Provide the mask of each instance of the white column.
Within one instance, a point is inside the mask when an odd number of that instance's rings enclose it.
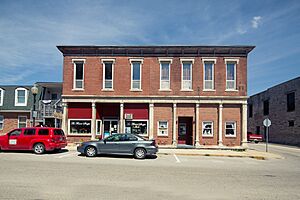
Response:
[[[62,129],[67,137],[68,134],[68,106],[67,102],[63,102],[62,104],[63,110],[62,122],[61,127],[62,125]]]
[[[149,105],[149,139],[153,139],[154,137],[154,105],[155,104],[151,103]]]
[[[223,122],[222,118],[223,114],[223,104],[220,103],[219,106],[219,113],[218,111],[219,117],[219,121],[218,125],[219,129],[219,137],[218,144],[219,146],[223,146],[223,142],[222,140],[223,132],[222,134],[223,130]]]
[[[177,107],[176,103],[173,103],[173,138],[172,143],[175,147],[177,144],[177,131],[176,133],[177,128],[176,130],[177,125],[176,120],[177,122]]]
[[[247,141],[247,102],[246,102],[242,104],[242,145],[243,147],[247,147],[248,146]]]
[[[200,120],[200,104],[198,103],[196,103],[196,126],[195,124],[196,131],[195,146],[198,147],[200,146],[199,140],[199,136]]]
[[[95,140],[96,138],[96,103],[94,102],[92,102],[92,114],[91,129],[91,140]]]
[[[123,133],[124,133],[124,103],[120,103],[120,132]]]

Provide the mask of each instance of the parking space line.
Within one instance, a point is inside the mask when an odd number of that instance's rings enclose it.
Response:
[[[175,155],[177,154],[173,154],[173,155],[175,158],[177,163],[181,163],[181,162],[177,156]]]
[[[71,153],[67,153],[63,155],[56,157],[57,158],[61,158],[68,157],[79,153],[77,152],[73,152]]]

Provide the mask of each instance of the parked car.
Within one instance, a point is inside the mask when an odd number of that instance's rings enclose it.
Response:
[[[148,140],[137,135],[131,134],[125,134],[117,133],[119,134],[114,134],[104,139],[97,141],[90,141],[81,143],[77,148],[77,151],[89,157],[93,157],[99,154],[110,154],[129,155],[133,155],[137,159],[144,159],[148,155],[155,155],[158,151],[158,147],[156,144],[155,140]]]
[[[263,140],[263,136],[262,135],[249,132],[248,131],[247,136],[248,141],[252,142],[252,141],[256,143],[264,141]]]
[[[32,127],[28,128],[23,128],[15,129],[4,135],[0,137],[0,150],[33,150],[37,154],[42,154],[46,151],[50,151],[59,150],[67,146],[67,142],[63,130],[58,128],[42,127]]]

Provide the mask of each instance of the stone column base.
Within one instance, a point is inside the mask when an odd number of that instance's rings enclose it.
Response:
[[[246,148],[250,147],[248,145],[248,142],[247,141],[243,141],[242,143],[242,147]]]

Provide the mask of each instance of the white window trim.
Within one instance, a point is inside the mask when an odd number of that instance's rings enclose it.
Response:
[[[157,125],[157,136],[168,137],[169,135],[169,125],[168,120],[158,120]],[[166,130],[167,134],[166,135],[160,134],[160,130],[159,123],[161,122],[166,122],[167,123],[167,127]]]
[[[160,62],[160,87],[159,91],[171,91],[171,81],[170,77],[171,79],[170,75],[171,67],[172,59],[170,62],[170,59],[161,59],[159,60]],[[162,62],[168,62],[169,64],[169,81],[168,79],[169,83],[169,88],[165,89],[166,88],[162,88],[162,78],[161,80],[162,76],[161,78],[162,66]]]
[[[225,137],[231,138],[235,138],[236,136],[237,126],[237,122],[235,121],[226,121],[225,124],[225,134],[224,132]],[[234,123],[234,135],[226,135],[226,123]]]
[[[114,91],[114,71],[115,59],[101,59],[102,64],[103,68],[103,83],[102,90],[105,91]],[[112,62],[112,88],[105,88],[105,62]]]
[[[137,135],[144,136],[149,136],[149,120],[141,119],[134,119],[130,120],[127,121],[143,121],[147,122],[147,134],[139,134]],[[126,128],[126,122],[125,122],[123,127],[125,128],[123,130],[127,129]]]
[[[16,88],[15,91],[15,106],[27,106],[28,94],[28,90],[26,88],[20,87],[18,88]],[[19,91],[21,90],[25,91],[25,102],[23,103],[18,103],[18,91]]]
[[[97,135],[99,135],[97,136],[102,135],[102,120],[97,119],[96,122],[96,135]],[[97,129],[99,128],[100,129],[99,134],[97,134]],[[98,122],[100,122],[100,127],[98,127]]]
[[[26,118],[25,123],[25,127],[27,127],[27,116],[20,115],[19,117],[18,115],[18,128],[20,128],[19,123],[20,125],[20,118],[22,117]]]
[[[214,125],[213,121],[203,121],[202,124],[202,137],[214,137]],[[205,135],[203,134],[204,128],[204,123],[211,123],[212,125],[212,129],[211,127],[212,130],[210,135]]]
[[[84,90],[84,75],[85,73],[84,74],[85,69],[84,71],[85,65],[84,67],[86,59],[72,59],[73,67],[73,72],[74,70],[73,77],[73,90],[83,91]],[[76,62],[83,62],[83,74],[82,85],[83,87],[81,88],[76,88]]]
[[[80,133],[81,134],[71,133],[70,130],[70,121],[72,120],[81,121],[85,121],[90,120],[92,125],[92,119],[77,119],[71,118],[73,119],[68,119],[68,133],[66,134],[73,136],[89,136],[92,134],[90,133],[84,133],[86,134]]]
[[[142,91],[142,71],[143,59],[130,59],[131,69],[131,87],[130,91]],[[140,62],[140,87],[139,89],[133,88],[133,62]]]
[[[0,121],[2,123],[2,127],[0,127],[0,130],[3,130],[4,129],[4,116],[2,115],[0,115],[3,119],[2,121]]]
[[[3,106],[4,92],[4,91],[1,87],[0,89],[1,93],[0,100],[0,106]]]
[[[225,59],[225,62],[226,76],[225,91],[238,91],[237,88],[237,64],[239,63],[239,59]],[[234,88],[232,89],[227,89],[227,65],[228,62],[233,62],[235,63],[234,68]]]
[[[215,91],[215,74],[214,70],[215,72],[215,67],[217,59],[215,58],[202,58],[203,70],[203,91]],[[214,63],[212,67],[212,89],[206,89],[205,86],[205,62],[212,62]]]
[[[181,91],[193,91],[193,79],[192,77],[193,73],[193,69],[194,59],[190,58],[182,58],[180,59],[181,63]],[[183,86],[183,63],[185,62],[191,62],[191,72],[190,77],[191,75],[191,81],[190,79],[191,83],[192,89],[184,89]]]

